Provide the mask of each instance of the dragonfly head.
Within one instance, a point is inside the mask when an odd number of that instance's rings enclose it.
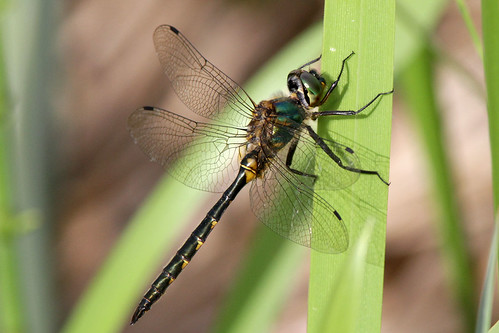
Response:
[[[303,106],[307,108],[316,106],[316,103],[319,102],[325,89],[326,83],[324,78],[316,70],[312,69],[308,71],[301,69],[293,70],[288,74],[287,83],[290,93],[295,93]]]

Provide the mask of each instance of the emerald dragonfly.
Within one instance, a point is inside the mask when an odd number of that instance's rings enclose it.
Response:
[[[177,95],[188,108],[207,121],[196,121],[160,108],[147,106],[134,111],[128,118],[128,129],[135,142],[151,159],[165,166],[176,160],[180,165],[168,170],[172,176],[190,187],[207,191],[224,192],[219,199],[165,267],[142,298],[131,319],[133,325],[162,296],[168,287],[193,258],[232,201],[246,184],[253,183],[250,190],[251,206],[256,216],[273,231],[299,244],[327,253],[340,253],[347,249],[349,241],[347,229],[338,211],[313,189],[319,176],[338,188],[349,186],[362,174],[377,176],[382,183],[389,184],[377,171],[361,169],[357,155],[352,148],[334,140],[320,137],[312,126],[313,121],[322,116],[354,116],[366,109],[380,97],[393,91],[380,93],[358,110],[337,111],[317,111],[316,108],[324,104],[337,86],[351,53],[343,60],[337,79],[328,86],[325,78],[316,69],[305,69],[320,59],[315,59],[290,72],[287,78],[289,95],[255,103],[244,89],[210,62],[174,26],[162,25],[155,30],[153,37],[155,48],[164,72],[171,82]]]

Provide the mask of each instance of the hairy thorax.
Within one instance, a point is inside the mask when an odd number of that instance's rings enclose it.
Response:
[[[270,100],[264,100],[257,105],[253,113],[253,117],[248,126],[247,142],[244,153],[255,152],[257,157],[258,169],[258,176],[261,176],[269,160],[275,157],[276,154],[294,138],[299,135],[298,130],[305,117],[305,111],[297,99],[288,97],[281,97]]]

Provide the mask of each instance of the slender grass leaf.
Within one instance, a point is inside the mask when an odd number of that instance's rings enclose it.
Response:
[[[487,107],[489,119],[489,129],[492,163],[492,171],[494,202],[494,211],[497,211],[499,207],[499,93],[499,62],[496,60],[499,59],[499,41],[497,37],[499,33],[499,2],[492,0],[482,0],[482,24],[484,47],[484,67],[487,95]]]
[[[483,59],[483,47],[479,36],[474,25],[472,20],[471,15],[465,1],[463,0],[456,0],[457,5],[462,16],[469,33],[472,39],[475,48],[481,59]]]
[[[498,242],[497,235],[499,223],[499,214],[496,214],[495,223],[495,228],[490,247],[487,265],[487,270],[485,275],[484,284],[482,288],[480,303],[478,311],[475,333],[484,333],[488,331],[491,323],[493,301],[494,295],[494,286],[497,263]]]
[[[340,320],[344,319],[345,323],[337,322],[334,327],[328,327],[326,331],[335,331],[339,327],[349,327],[348,318],[357,318],[351,332],[375,332],[380,330],[381,316],[386,210],[388,187],[377,177],[372,175],[362,175],[356,183],[346,190],[324,192],[323,196],[339,211],[349,230],[350,246],[346,253],[338,255],[326,255],[312,251],[309,296],[309,313],[308,328],[309,332],[325,332],[320,320],[335,310],[331,305],[330,297],[343,297],[337,301],[349,303],[348,290],[344,292],[333,284],[340,279],[345,260],[349,259],[349,253],[355,248],[365,224],[371,218],[374,222],[373,238],[368,244],[367,255],[367,264],[362,279],[360,306],[355,308],[356,313],[342,313],[334,316]],[[394,1],[374,1],[370,2],[354,1],[327,1],[325,10],[322,72],[329,74],[330,80],[334,80],[340,68],[342,60],[353,50],[356,54],[348,60],[345,71],[341,79],[338,91],[334,93],[323,109],[336,110],[356,110],[365,105],[379,93],[391,91],[393,85],[393,68],[395,5]],[[357,117],[337,117],[319,122],[319,133],[326,137],[331,130],[349,139],[355,151],[371,152],[359,156],[362,168],[375,168],[384,178],[388,180],[388,159],[390,148],[391,101],[392,97],[388,95],[381,98]],[[348,311],[355,310],[351,306]]]
[[[439,205],[441,217],[438,224],[444,256],[454,294],[458,301],[465,324],[471,330],[475,324],[475,299],[472,285],[473,281],[469,254],[455,196],[455,191],[451,175],[450,168],[443,141],[443,132],[436,100],[432,74],[433,58],[429,51],[422,51],[406,69],[402,76],[402,80],[407,103],[409,103],[412,114],[417,125],[429,159],[429,167],[431,171],[437,201]]]
[[[358,240],[352,247],[352,251],[348,253],[348,260],[343,261],[341,269],[342,274],[337,276],[339,281],[335,282],[335,286],[332,290],[331,295],[328,297],[329,301],[328,307],[330,311],[324,312],[324,316],[320,321],[319,325],[322,332],[327,332],[334,328],[334,331],[343,332],[353,332],[356,330],[358,318],[356,315],[361,311],[361,306],[362,294],[365,272],[368,267],[367,259],[368,245],[372,240],[374,225],[374,220],[366,223]]]

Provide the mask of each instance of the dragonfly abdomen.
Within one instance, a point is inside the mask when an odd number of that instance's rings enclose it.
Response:
[[[241,162],[240,170],[236,178],[229,188],[223,193],[221,197],[210,210],[195,230],[191,234],[160,274],[143,297],[136,309],[132,317],[131,324],[134,324],[165,292],[168,287],[177,277],[180,273],[187,265],[195,254],[204,243],[211,232],[227,208],[242,188],[256,176],[256,170],[253,170],[254,159],[249,157],[249,153]]]

